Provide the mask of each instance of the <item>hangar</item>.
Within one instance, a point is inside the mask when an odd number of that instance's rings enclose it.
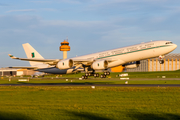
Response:
[[[35,71],[24,69],[19,69],[5,68],[1,68],[0,71],[0,76],[12,76],[16,75],[14,76],[28,75],[32,75],[36,72]]]
[[[13,69],[5,68],[1,68],[0,71],[0,76],[12,76],[17,74],[17,69]]]
[[[180,68],[180,53],[170,53],[172,54],[165,55],[164,60],[164,64],[160,64],[159,61],[159,59],[157,58],[149,59],[140,61],[141,63],[139,67],[131,69],[126,69],[126,72],[141,72],[156,71],[170,71],[179,70]]]

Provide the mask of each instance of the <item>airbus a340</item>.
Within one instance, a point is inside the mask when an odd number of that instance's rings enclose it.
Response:
[[[99,75],[99,74],[94,72],[97,70],[103,70],[105,74],[101,74],[102,78],[111,73],[107,70],[110,68],[122,65],[126,67],[132,67],[131,63],[135,61],[135,65],[134,63],[133,66],[137,67],[140,63],[140,60],[148,59],[150,58],[159,57],[159,61],[161,65],[162,64],[164,63],[163,59],[164,55],[165,55],[171,52],[177,48],[177,45],[172,43],[171,41],[167,41],[163,40],[161,41],[153,41],[130,46],[126,47],[119,48],[101,52],[86,55],[65,59],[44,59],[29,43],[23,44],[23,46],[27,56],[27,58],[19,58],[9,54],[9,56],[13,59],[17,59],[27,61],[29,61],[31,65],[30,67],[10,67],[13,68],[23,68],[32,69],[41,72],[56,74],[63,74],[74,73],[80,71],[85,71],[86,74],[81,77],[85,79],[90,75],[94,75],[96,77],[100,76]]]

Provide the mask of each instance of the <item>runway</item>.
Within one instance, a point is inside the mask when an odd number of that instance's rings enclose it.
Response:
[[[22,84],[0,84],[0,86],[72,86],[76,87],[80,86],[84,87],[82,86],[94,86],[109,87],[180,87],[180,84],[95,84],[79,83],[26,83]]]

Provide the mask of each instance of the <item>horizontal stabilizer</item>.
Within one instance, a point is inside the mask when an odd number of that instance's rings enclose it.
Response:
[[[14,66],[12,67],[7,67],[9,68],[22,69],[31,69],[32,70],[37,69],[37,67],[25,66]]]

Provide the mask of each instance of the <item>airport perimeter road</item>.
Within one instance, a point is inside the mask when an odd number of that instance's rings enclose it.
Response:
[[[107,87],[180,87],[180,84],[90,84],[74,83],[75,84],[71,83],[70,84],[64,83],[66,84],[60,83],[40,83],[34,84],[28,83],[30,84],[26,83],[28,84],[0,84],[0,86],[100,86],[104,87],[102,86]]]

